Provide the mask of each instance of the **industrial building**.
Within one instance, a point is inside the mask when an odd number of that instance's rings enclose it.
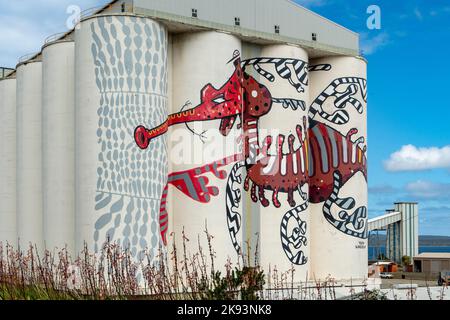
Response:
[[[421,272],[431,277],[436,277],[442,271],[450,271],[450,253],[428,252],[424,252],[413,257],[414,271],[417,272]]]
[[[197,251],[197,236],[205,249],[204,228],[213,236],[218,267],[246,252],[257,257],[246,263],[259,263],[263,269],[295,270],[295,280],[334,278],[355,281],[367,279],[367,68],[365,59],[359,56],[359,35],[290,1],[284,0],[135,0],[114,1],[103,7],[84,11],[75,30],[49,37],[39,52],[20,58],[15,70],[2,70],[0,83],[1,137],[0,241],[23,247],[31,242],[41,249],[67,248],[75,255],[86,242],[91,250],[97,250],[108,239],[130,249],[137,260],[147,251],[153,256],[175,243],[182,248],[183,231],[190,240],[187,244],[189,252]]]
[[[369,220],[369,231],[374,231],[381,230],[386,231],[386,257],[390,260],[400,264],[403,256],[408,256],[412,258],[418,255],[419,251],[419,216],[418,203],[414,202],[399,202],[394,204],[394,209],[388,209],[384,215]]]

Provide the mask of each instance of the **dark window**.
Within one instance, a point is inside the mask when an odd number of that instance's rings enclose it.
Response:
[[[277,34],[281,33],[280,32],[280,26],[279,25],[275,25],[274,27],[276,35]]]
[[[197,9],[193,8],[192,11],[192,16],[193,18],[197,18],[198,16],[198,14]]]
[[[121,12],[125,12],[126,11],[126,7],[125,3],[122,3],[121,6]]]
[[[239,17],[235,17],[235,24],[236,26],[240,26],[240,18]]]
[[[317,41],[317,34],[316,33],[312,33],[312,39],[313,41]]]

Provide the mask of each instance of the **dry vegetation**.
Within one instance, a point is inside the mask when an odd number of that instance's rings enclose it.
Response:
[[[229,258],[223,268],[215,268],[215,254],[212,243],[213,237],[205,230],[208,247],[205,251],[201,245],[200,237],[197,238],[197,252],[191,255],[186,248],[189,240],[183,232],[182,249],[177,248],[174,240],[171,248],[161,249],[154,258],[148,252],[144,253],[144,258],[138,261],[132,257],[130,251],[114,243],[107,241],[98,253],[90,252],[86,246],[76,258],[72,258],[65,249],[55,252],[46,251],[41,254],[32,244],[26,249],[14,248],[8,244],[0,244],[0,300],[28,300],[32,299],[71,300],[88,299],[101,300],[114,299],[183,300],[195,299],[222,300],[240,299],[247,300],[266,299],[270,300],[291,299],[307,300],[336,299],[335,282],[331,277],[323,282],[317,281],[312,285],[307,281],[302,285],[294,285],[294,268],[282,273],[275,267],[268,270],[267,274],[257,266],[257,250],[252,264],[257,267],[248,267],[244,261],[250,262],[250,254],[240,256],[234,264]],[[369,292],[361,298],[381,298],[376,292]]]

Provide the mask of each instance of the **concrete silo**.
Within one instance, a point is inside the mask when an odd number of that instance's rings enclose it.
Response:
[[[229,197],[238,196],[233,190],[239,187],[238,176],[243,179],[242,162],[237,159],[241,155],[240,144],[236,139],[242,130],[238,127],[241,110],[241,96],[239,53],[241,49],[241,39],[229,34],[209,31],[179,34],[173,36],[173,66],[172,71],[173,87],[171,111],[174,120],[170,130],[170,153],[171,171],[169,191],[172,195],[173,200],[169,209],[169,219],[173,219],[174,233],[178,249],[182,247],[183,229],[187,238],[192,240],[186,243],[189,252],[194,253],[199,252],[197,237],[203,249],[207,250],[208,246],[204,230],[207,225],[209,234],[213,236],[212,246],[216,253],[216,266],[224,266],[228,258],[236,259],[237,254],[236,250],[242,246],[236,223],[241,217],[239,212],[242,208],[232,207],[238,199]]]
[[[311,238],[312,276],[323,279],[329,275],[338,279],[363,279],[367,277],[367,193],[367,157],[366,153],[367,137],[367,106],[366,61],[356,57],[331,57],[312,61],[311,82],[311,103],[309,112],[310,122],[309,138],[310,152],[310,166]],[[328,69],[319,67],[328,64]]]
[[[0,146],[1,150],[0,159],[0,241],[4,244],[8,243],[14,246],[17,245],[16,205],[16,78],[7,78],[0,81],[0,112],[1,116],[0,139]]]
[[[69,37],[63,40],[59,40],[55,37],[49,38],[42,49],[42,137],[43,203],[43,219],[44,243],[47,249],[54,250],[56,247],[60,249],[67,246],[69,253],[74,253],[74,231],[75,226],[74,207],[75,172],[74,167],[75,156],[74,149],[74,42]]]
[[[27,247],[30,243],[37,246],[38,250],[43,250],[43,226],[42,203],[42,64],[40,57],[36,57],[31,60],[22,59],[17,66],[17,95],[16,99],[17,117],[17,221],[17,225],[19,244],[22,248]]]
[[[268,103],[271,107],[252,116],[252,108],[264,110],[266,103],[255,107],[251,104],[244,106],[249,109],[248,124],[249,158],[247,162],[247,177],[249,185],[244,186],[250,199],[259,204],[259,255],[261,265],[265,271],[275,267],[279,270],[287,271],[294,265],[296,281],[304,280],[309,268],[309,259],[310,231],[308,199],[307,148],[307,118],[309,102],[308,69],[308,53],[300,47],[288,45],[270,45],[262,47],[260,55],[243,61],[246,70],[256,76],[261,85],[248,91],[254,98],[265,94],[263,87],[267,88],[270,98]]]
[[[398,227],[397,233],[390,236],[394,239],[397,235],[399,250],[402,254],[411,257],[416,257],[419,253],[419,208],[418,203],[412,202],[400,202],[395,204],[394,208],[396,212],[400,212],[402,216],[401,222],[398,223]],[[401,257],[399,257],[399,261],[401,261]]]
[[[135,129],[144,125],[149,128],[157,127],[166,122],[168,109],[167,60],[168,31],[159,23],[150,19],[124,14],[107,14],[83,18],[75,33],[75,148],[76,185],[75,190],[76,249],[81,250],[85,241],[90,249],[99,250],[102,244],[108,239],[130,249],[133,257],[148,248],[153,255],[161,242],[159,223],[160,207],[168,174],[166,133],[148,141],[147,150],[142,150],[135,140]]]

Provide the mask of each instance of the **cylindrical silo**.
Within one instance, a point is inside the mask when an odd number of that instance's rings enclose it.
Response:
[[[311,237],[311,246],[312,276],[323,279],[328,276],[338,279],[367,279],[367,260],[368,256],[367,243],[367,212],[368,199],[367,176],[367,106],[366,61],[358,57],[330,57],[314,60],[311,64],[311,103],[309,112],[310,122],[309,136],[310,146],[310,169]]]
[[[0,136],[0,146],[1,150],[0,159],[0,240],[5,246],[6,242],[14,246],[17,245],[16,203],[16,78],[7,78],[0,81],[0,115],[1,119]]]
[[[43,226],[42,203],[42,63],[38,57],[34,59],[19,63],[17,67],[17,95],[16,99],[17,117],[17,224],[19,244],[23,250],[31,244],[36,246],[39,250],[43,250]]]
[[[69,253],[74,254],[74,234],[75,230],[74,203],[75,174],[74,163],[75,159],[74,148],[74,61],[74,43],[72,39],[48,41],[42,49],[42,133],[43,141],[42,145],[43,195],[43,216],[44,246],[50,250],[67,247]]]
[[[241,246],[241,240],[234,232],[239,230],[236,224],[240,221],[239,195],[235,190],[240,188],[238,178],[243,175],[242,164],[238,160],[240,153],[237,138],[242,129],[239,128],[241,108],[240,59],[241,41],[233,35],[210,31],[173,35],[173,89],[171,109],[173,124],[170,128],[170,147],[169,157],[171,164],[171,172],[169,178],[169,187],[173,200],[169,209],[169,219],[173,219],[173,229],[178,249],[182,248],[183,232],[190,241],[185,243],[191,255],[199,252],[197,238],[203,250],[208,250],[207,238],[205,233],[206,227],[212,238],[212,247],[216,254],[215,266],[222,269],[228,258],[235,260],[237,256],[236,248]]]
[[[245,120],[248,145],[247,178],[247,182],[244,187],[250,200],[259,204],[259,257],[262,268],[267,271],[275,268],[282,273],[294,269],[295,281],[304,281],[309,270],[310,258],[310,219],[308,203],[307,148],[307,117],[309,101],[308,72],[308,54],[302,48],[290,45],[270,45],[261,47],[260,55],[243,61],[245,71],[255,76],[258,86],[245,88],[247,84],[244,79],[244,88],[248,91],[248,95],[257,99],[261,96],[269,96],[268,101],[260,100],[261,104],[249,102],[245,105],[247,116]]]
[[[167,148],[166,135],[162,130],[160,135],[151,140],[144,150],[135,141],[135,130],[141,126],[151,128],[166,123],[168,109],[167,58],[168,33],[164,26],[153,20],[126,14],[91,16],[82,20],[75,34],[75,157],[76,183],[75,191],[76,249],[81,250],[85,241],[89,248],[98,251],[107,239],[130,249],[133,256],[138,256],[144,249],[149,249],[151,254],[155,254],[161,243],[159,218],[164,189],[167,179]]]
[[[259,253],[261,252],[258,247],[259,243],[261,215],[261,206],[259,202],[253,202],[250,191],[246,192],[242,183],[240,190],[242,194],[241,203],[240,205],[242,208],[240,213],[242,216],[240,229],[236,236],[241,239],[242,245],[242,251],[246,259],[246,263],[251,266],[255,265],[255,266],[259,265]],[[263,46],[247,42],[242,42],[242,60],[245,61],[257,57],[261,57],[261,51]],[[260,74],[252,66],[246,67],[244,61],[243,69],[247,75],[260,82]],[[256,134],[253,129],[245,127],[242,131],[247,131],[246,135]],[[247,173],[246,169],[243,170],[244,178]],[[245,103],[242,107],[245,108]],[[248,142],[250,145],[250,138]],[[248,146],[245,148],[249,149]]]

